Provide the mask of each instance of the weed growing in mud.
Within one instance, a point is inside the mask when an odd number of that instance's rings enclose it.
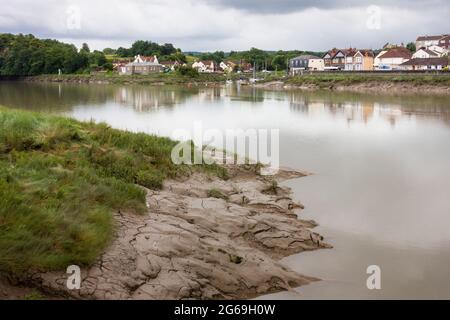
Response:
[[[83,123],[71,119],[21,111],[14,111],[0,108],[0,272],[21,273],[31,269],[44,270],[61,269],[71,264],[88,265],[95,261],[111,238],[113,231],[112,212],[120,210],[139,214],[146,211],[145,188],[161,189],[164,179],[188,175],[192,169],[182,165],[174,165],[171,160],[171,151],[176,142],[169,139],[138,133],[125,132],[113,129],[105,124]],[[227,174],[225,169],[215,165],[194,167],[226,178]]]
[[[271,180],[271,181],[267,188],[262,191],[262,192],[266,194],[270,194],[277,195],[278,193],[278,187],[279,189],[278,182],[275,180]]]
[[[208,197],[213,198],[221,199],[226,200],[230,199],[229,198],[228,195],[225,194],[221,191],[217,189],[210,189],[208,192]]]

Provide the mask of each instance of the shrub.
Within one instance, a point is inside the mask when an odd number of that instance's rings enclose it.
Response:
[[[178,74],[184,76],[195,78],[199,76],[199,71],[189,66],[179,66],[176,71],[177,71]]]

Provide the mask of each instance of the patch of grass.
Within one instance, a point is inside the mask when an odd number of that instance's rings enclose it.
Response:
[[[186,166],[172,164],[171,151],[177,142],[164,138],[115,130],[105,124],[85,123],[66,118],[0,108],[0,272],[19,274],[30,270],[47,270],[64,269],[70,264],[85,265],[92,264],[111,239],[113,232],[112,211],[123,210],[138,214],[146,211],[145,188],[158,189],[162,187],[164,179],[188,175],[192,170]],[[227,174],[217,165],[204,166],[200,165],[197,169],[217,173],[220,177]]]
[[[229,198],[228,196],[221,191],[217,189],[209,189],[207,195],[211,198],[215,198],[219,199],[228,200]]]
[[[35,290],[32,291],[32,292],[23,296],[22,300],[45,300],[45,296],[43,295],[39,292]]]

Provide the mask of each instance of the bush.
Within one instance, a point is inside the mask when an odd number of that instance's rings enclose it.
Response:
[[[179,66],[176,70],[179,75],[186,76],[194,78],[199,76],[199,71],[189,66]]]

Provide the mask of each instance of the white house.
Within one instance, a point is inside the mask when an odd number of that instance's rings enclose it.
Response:
[[[374,69],[376,70],[380,70],[381,68],[381,62],[380,57],[384,55],[387,51],[388,50],[384,50],[382,51],[375,57],[374,62]]]
[[[290,60],[289,63],[289,70],[291,75],[295,75],[300,73],[304,70],[320,71],[324,71],[325,65],[324,59],[321,58],[313,55],[301,55]]]
[[[396,70],[400,69],[400,65],[410,60],[412,56],[412,54],[407,48],[399,46],[401,47],[396,47],[380,53],[376,58],[374,63],[377,70]]]
[[[237,64],[233,62],[229,61],[223,62],[225,61],[222,61],[219,66],[224,72],[228,73],[232,72],[235,68]]]
[[[421,59],[428,58],[439,58],[440,56],[440,54],[434,51],[429,49],[422,48],[418,50],[412,55],[412,58],[423,58]]]
[[[147,62],[152,63],[159,64],[159,62],[157,57],[155,54],[153,57],[149,57],[138,55],[135,57],[134,63],[145,63]]]
[[[440,46],[444,48],[448,48],[449,39],[449,35],[435,35],[431,36],[419,36],[416,41],[416,48],[419,49],[424,47],[425,48],[436,45],[436,46]]]
[[[439,54],[441,56],[448,55],[449,51],[449,50],[440,46],[432,45],[434,46],[430,46],[426,49],[428,49],[434,52]]]
[[[212,73],[216,71],[217,70],[217,66],[215,62],[213,61],[197,61],[192,64],[192,68],[197,69],[198,72],[201,73]]]
[[[161,64],[160,65],[156,56],[151,57],[147,57],[139,55],[137,55],[134,61],[125,65],[120,65],[117,70],[122,74],[146,74],[162,72],[164,68]]]
[[[449,61],[447,57],[439,57],[437,58],[414,58],[400,65],[400,69],[405,70],[442,70],[449,65]]]

